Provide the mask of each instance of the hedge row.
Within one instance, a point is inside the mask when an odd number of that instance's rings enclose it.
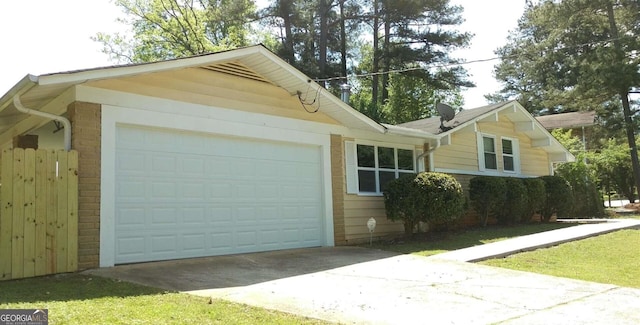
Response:
[[[469,190],[469,195],[472,206],[480,216],[482,225],[486,226],[489,217],[495,217],[500,224],[511,224],[521,222],[529,222],[535,214],[540,214],[543,222],[548,222],[555,213],[558,218],[568,217],[573,205],[573,198],[571,185],[563,178],[559,176],[544,176],[536,178],[523,178],[484,176],[478,176],[470,179]]]

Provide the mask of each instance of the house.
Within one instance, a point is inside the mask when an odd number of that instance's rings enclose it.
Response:
[[[509,101],[468,110],[464,110],[444,124],[445,128],[441,130],[441,121],[439,117],[433,117],[401,124],[402,127],[415,129],[439,135],[438,147],[429,149],[434,151],[429,160],[429,170],[451,174],[455,176],[466,190],[470,178],[480,175],[519,177],[530,177],[552,175],[554,163],[574,161],[575,157],[570,153],[522,106],[516,101]]]
[[[516,101],[465,111],[454,118],[455,128],[443,133],[434,128],[430,119],[397,126],[379,124],[361,114],[260,45],[230,51],[154,63],[126,65],[25,77],[0,99],[0,147],[5,148],[28,146],[55,149],[70,144],[78,153],[78,269],[85,269],[119,264],[305,247],[342,245],[365,241],[370,236],[366,224],[370,217],[377,218],[376,236],[403,232],[402,224],[387,221],[381,191],[385,182],[400,175],[427,169],[447,172],[460,176],[483,174],[533,176],[550,174],[552,162],[572,160],[572,156],[545,131]],[[64,134],[58,121],[17,111],[21,107],[69,119]]]
[[[572,130],[572,134],[581,137],[584,151],[587,147],[587,139],[590,129],[586,129],[597,125],[596,116],[596,111],[580,111],[578,112],[574,112],[554,114],[545,115],[536,117],[537,120],[549,131],[556,129]]]

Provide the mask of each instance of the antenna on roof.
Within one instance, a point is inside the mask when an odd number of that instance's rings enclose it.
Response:
[[[445,132],[451,129],[452,129],[452,127],[448,127],[444,125],[445,120],[447,122],[453,119],[455,115],[455,110],[449,105],[442,103],[436,103],[436,108],[440,116],[440,131]]]

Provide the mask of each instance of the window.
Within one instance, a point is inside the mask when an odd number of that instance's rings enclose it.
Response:
[[[483,136],[482,139],[483,139],[484,163],[484,168],[487,169],[497,170],[497,159],[495,147],[495,138],[487,136]]]
[[[515,172],[515,165],[514,146],[512,140],[503,138],[501,141],[502,143],[502,149],[503,167],[505,172]]]
[[[414,166],[414,159],[413,150],[362,144],[356,146],[358,189],[360,193],[372,193],[379,194],[383,192],[386,184],[390,181],[397,178],[404,173],[413,173],[415,169]]]
[[[485,171],[491,174],[520,174],[519,147],[518,138],[499,137],[489,134],[477,133],[478,157],[479,171]]]

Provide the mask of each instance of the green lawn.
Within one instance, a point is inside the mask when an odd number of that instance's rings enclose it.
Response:
[[[504,258],[479,262],[482,264],[550,275],[629,287],[640,288],[640,230],[622,230],[607,234],[578,241],[563,244],[555,247],[517,254]]]
[[[65,274],[61,275],[0,282],[0,309],[49,309],[50,324],[265,324],[326,324],[321,321],[239,304],[178,293],[166,291],[115,280],[78,274]]]
[[[550,223],[535,223],[513,226],[489,226],[485,228],[474,228],[451,233],[437,233],[417,234],[415,239],[398,242],[388,243],[384,242],[380,243],[374,243],[373,248],[397,252],[407,254],[414,254],[424,256],[429,256],[463,248],[486,244],[515,237],[567,227],[575,225],[576,224]]]

